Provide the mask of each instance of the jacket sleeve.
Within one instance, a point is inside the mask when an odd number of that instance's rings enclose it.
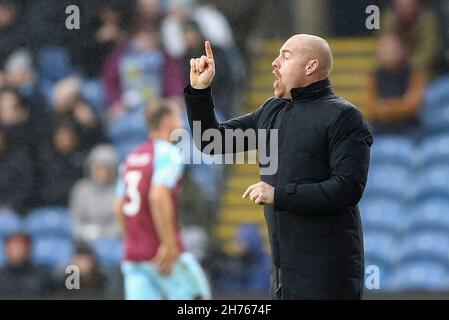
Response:
[[[195,144],[198,149],[205,153],[212,154],[219,154],[243,152],[256,149],[256,143],[250,143],[246,138],[243,144],[239,145],[235,138],[229,139],[225,139],[226,134],[235,133],[238,129],[242,133],[247,134],[251,132],[256,134],[258,112],[260,108],[255,111],[227,121],[222,123],[217,120],[214,108],[214,102],[211,87],[199,90],[188,86],[184,90],[184,94],[189,122]],[[218,148],[205,148],[216,138],[222,138],[221,150]],[[212,139],[201,139],[206,130],[209,130]]]
[[[322,182],[302,184],[293,183],[285,185],[275,186],[274,206],[276,210],[292,212],[309,215],[329,215],[341,208],[355,206],[361,198],[366,184],[369,165],[370,150],[373,140],[367,123],[360,112],[354,108],[344,110],[331,125],[328,132],[329,150],[329,163],[331,171],[330,178]]]

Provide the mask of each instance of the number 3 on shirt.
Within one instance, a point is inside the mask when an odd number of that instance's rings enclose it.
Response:
[[[126,185],[126,194],[129,200],[127,202],[123,207],[124,213],[128,216],[134,216],[140,211],[141,203],[141,197],[138,188],[140,181],[142,177],[142,173],[138,171],[130,171],[125,174],[124,178]]]

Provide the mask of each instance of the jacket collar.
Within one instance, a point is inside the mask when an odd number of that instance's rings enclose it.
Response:
[[[303,101],[316,99],[324,96],[333,94],[331,83],[328,77],[322,80],[312,83],[304,87],[292,88],[290,92],[291,92],[292,99],[295,103],[295,101]]]

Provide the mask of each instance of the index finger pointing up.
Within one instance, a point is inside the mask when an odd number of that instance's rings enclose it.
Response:
[[[213,56],[213,54],[210,42],[209,41],[205,41],[205,49],[207,58],[211,59],[215,58]]]

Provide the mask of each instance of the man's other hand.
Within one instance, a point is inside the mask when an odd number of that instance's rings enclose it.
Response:
[[[274,187],[262,181],[258,183],[253,185],[250,185],[246,190],[242,196],[243,199],[250,198],[250,200],[254,201],[255,204],[262,204],[260,205],[267,204],[274,204]]]

